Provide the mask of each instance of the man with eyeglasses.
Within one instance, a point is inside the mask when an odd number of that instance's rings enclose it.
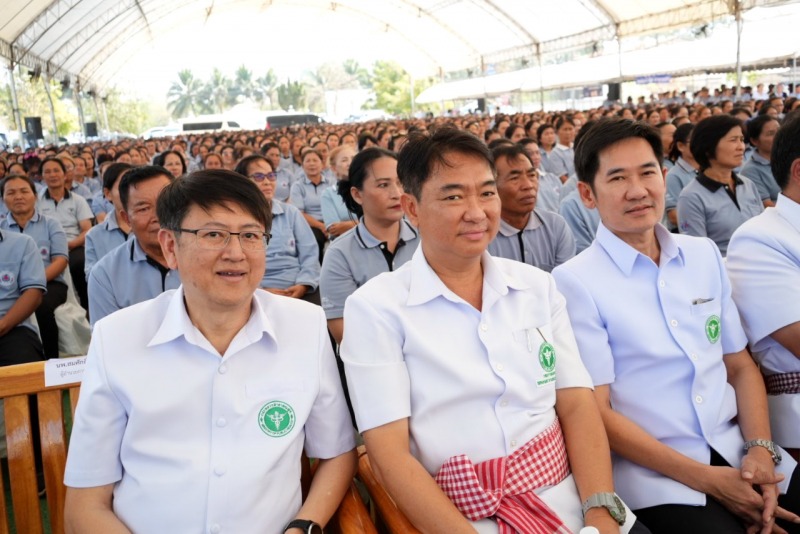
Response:
[[[158,166],[146,166],[131,170],[120,180],[119,195],[123,210],[120,214],[130,226],[132,235],[128,240],[104,256],[90,271],[88,282],[89,314],[92,325],[109,314],[132,305],[155,297],[169,289],[177,289],[181,282],[179,274],[168,266],[158,240],[160,226],[156,211],[156,203],[159,193],[174,179],[168,170]]]
[[[252,180],[225,170],[205,170],[178,179],[164,189],[158,199],[159,239],[167,264],[181,274],[182,287],[107,317],[96,324],[75,420],[65,478],[67,493],[64,521],[73,532],[237,532],[282,533],[320,532],[336,509],[355,472],[353,433],[321,307],[257,290],[265,269],[265,251],[272,226],[269,205]],[[300,474],[302,450],[319,461],[307,498],[301,503]]]

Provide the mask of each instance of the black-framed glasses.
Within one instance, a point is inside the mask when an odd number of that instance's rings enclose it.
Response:
[[[277,175],[275,172],[265,173],[256,172],[249,175],[248,177],[254,181],[261,182],[265,179],[272,181],[276,181]]]
[[[238,232],[234,232],[218,229],[193,229],[179,228],[175,231],[194,234],[196,238],[196,242],[200,248],[211,250],[220,250],[225,248],[229,243],[232,236],[237,236],[243,250],[256,251],[265,249],[272,235],[263,231],[251,230]]]

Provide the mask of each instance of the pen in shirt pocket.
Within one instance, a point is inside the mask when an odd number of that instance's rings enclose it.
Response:
[[[712,298],[697,298],[692,301],[692,305],[697,305],[702,304],[713,301],[714,300],[713,296]]]

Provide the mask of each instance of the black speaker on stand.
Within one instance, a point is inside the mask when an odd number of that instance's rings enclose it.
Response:
[[[615,101],[621,100],[621,83],[608,83],[608,100]]]
[[[85,122],[86,137],[97,137],[98,135],[97,124],[96,122],[87,122],[86,124]]]

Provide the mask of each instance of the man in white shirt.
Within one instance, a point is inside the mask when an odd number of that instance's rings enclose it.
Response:
[[[580,195],[586,207],[597,208],[602,222],[591,247],[553,271],[559,288],[564,294],[582,358],[594,382],[595,392],[614,456],[614,480],[620,494],[654,533],[725,534],[772,530],[776,516],[790,521],[800,520],[795,514],[776,507],[780,485],[782,505],[796,512],[800,477],[795,471],[796,462],[782,454],[771,441],[765,393],[759,372],[746,349],[746,341],[719,251],[711,240],[672,234],[659,224],[664,214],[665,188],[662,165],[663,154],[659,132],[646,124],[619,119],[601,119],[584,133],[575,150]],[[784,522],[782,528],[795,529],[800,525]]]
[[[562,298],[549,274],[520,262],[492,257],[485,250],[498,231],[500,208],[491,153],[473,134],[453,129],[438,129],[432,134],[413,134],[399,155],[398,174],[406,192],[401,201],[409,221],[419,229],[421,242],[412,260],[395,271],[375,277],[350,296],[345,305],[345,329],[341,351],[356,418],[377,476],[408,519],[422,532],[497,532],[498,527],[525,532],[566,532],[593,525],[603,533],[627,532],[634,520],[613,493],[608,447],[587,376],[578,356]],[[507,476],[491,480],[485,474],[500,469]],[[464,499],[463,484],[475,492],[474,499]],[[502,498],[487,496],[493,489],[501,492]],[[512,483],[516,476],[525,478],[525,483]],[[572,473],[564,469],[568,458]]]
[[[157,214],[162,227],[159,237],[168,265],[180,273],[183,286],[107,317],[95,325],[67,460],[65,520],[73,532],[195,532],[310,533],[313,523],[324,525],[335,511],[354,473],[355,462],[353,433],[322,310],[310,304],[257,290],[265,269],[265,251],[270,229],[270,210],[264,197],[251,181],[231,171],[202,170],[169,184],[158,197]],[[302,450],[320,461],[307,498],[301,504],[300,461]]]
[[[753,355],[765,376],[770,411],[771,427],[774,439],[783,446],[792,449],[796,459],[800,442],[800,115],[796,115],[781,127],[774,140],[771,162],[773,176],[781,189],[775,206],[746,222],[732,236],[728,250],[727,266],[733,288],[733,297],[737,304]]]

